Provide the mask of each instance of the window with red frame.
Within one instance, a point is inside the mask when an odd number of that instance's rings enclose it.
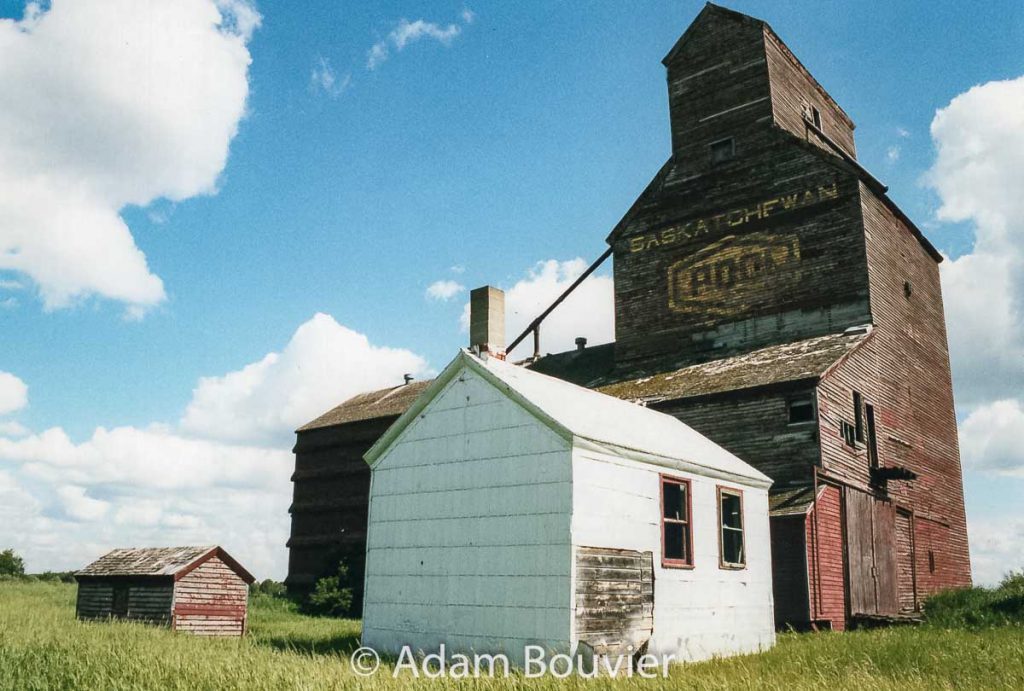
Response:
[[[692,528],[690,515],[691,507],[689,481],[662,476],[661,481],[662,527],[662,561],[665,566],[692,566]]]

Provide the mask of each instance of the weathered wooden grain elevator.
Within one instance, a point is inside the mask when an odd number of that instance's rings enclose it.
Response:
[[[857,162],[852,121],[765,22],[709,3],[664,59],[668,78],[672,150],[667,161],[607,238],[614,258],[616,342],[547,356],[528,364],[534,369],[672,414],[774,479],[770,504],[776,622],[839,629],[861,620],[913,613],[928,593],[971,583],[957,434],[936,249],[886,194],[886,188]],[[420,382],[356,396],[298,430],[288,584],[295,589],[308,588],[344,552],[358,559],[365,545],[369,471],[361,455],[429,384]]]

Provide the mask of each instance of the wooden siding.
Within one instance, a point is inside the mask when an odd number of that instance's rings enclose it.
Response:
[[[806,524],[808,575],[811,585],[811,617],[814,622],[828,626],[835,630],[846,629],[846,575],[844,567],[844,555],[846,548],[843,530],[840,488],[829,486],[823,488],[821,494],[815,503]]]
[[[289,546],[288,588],[295,592],[305,592],[312,588],[316,579],[335,574],[339,558],[344,557],[351,561],[350,572],[359,575],[365,551],[370,478],[370,471],[362,456],[394,420],[394,415],[382,418],[299,432],[295,449],[296,461],[292,481],[294,485]],[[361,579],[357,579],[358,585],[354,605],[358,610],[362,595]]]
[[[173,587],[170,577],[154,578],[149,579],[108,577],[109,578],[91,578],[79,581],[76,605],[77,618],[88,619],[122,618],[127,620],[161,624],[169,624],[171,620],[171,610]]]
[[[648,404],[653,408],[672,415],[733,453],[774,480],[776,488],[790,485],[809,484],[812,478],[812,469],[819,461],[820,451],[816,437],[815,423],[789,424],[787,400],[814,399],[813,387],[805,384],[764,391],[755,391]]]
[[[571,504],[570,444],[473,372],[467,369],[448,384],[375,462],[371,492],[362,642],[380,651],[396,652],[404,644],[430,652],[444,642],[449,651],[503,652],[520,662],[527,642],[540,640],[568,652],[572,607],[570,526]]]
[[[575,629],[578,640],[588,645],[596,654],[614,656],[631,654],[639,650],[650,640],[653,629],[654,590],[653,573],[653,552],[579,546],[575,550],[576,560],[575,609]]]
[[[854,126],[848,117],[827,94],[782,41],[769,29],[765,33],[765,48],[770,79],[773,116],[778,125],[801,138],[807,137],[810,142],[820,144],[814,135],[809,135],[804,123],[804,105],[813,106],[819,111],[822,131],[852,157],[857,158],[853,134]]]
[[[245,633],[247,618],[248,586],[231,568],[217,557],[212,557],[187,573],[174,583],[174,628],[180,631],[209,636],[239,636]]]

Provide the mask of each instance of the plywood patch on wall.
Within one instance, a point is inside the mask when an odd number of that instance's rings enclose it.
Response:
[[[650,639],[653,632],[653,607],[654,603],[653,552],[580,546],[576,550],[575,626],[578,640],[589,646],[599,655],[613,655],[627,654],[640,650]]]

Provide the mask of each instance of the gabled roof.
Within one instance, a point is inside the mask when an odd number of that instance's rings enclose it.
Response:
[[[816,380],[831,366],[862,342],[867,336],[866,330],[848,334],[836,334],[817,337],[789,343],[774,345],[732,357],[724,358],[656,374],[613,383],[598,388],[600,392],[622,399],[648,402],[679,399],[804,380]]]
[[[658,465],[719,477],[739,478],[750,484],[767,487],[772,481],[765,475],[674,417],[490,357],[483,359],[462,350],[444,371],[411,406],[364,455],[371,467],[398,436],[460,372],[471,369],[557,433],[576,444],[595,446],[602,450]]]
[[[75,577],[109,577],[113,576],[156,577],[173,577],[177,580],[212,557],[218,557],[249,584],[256,579],[219,546],[186,546],[184,547],[152,548],[123,548],[113,550],[75,573]]]
[[[356,395],[296,430],[300,432],[342,424],[399,415],[427,388],[432,380],[425,380]]]

